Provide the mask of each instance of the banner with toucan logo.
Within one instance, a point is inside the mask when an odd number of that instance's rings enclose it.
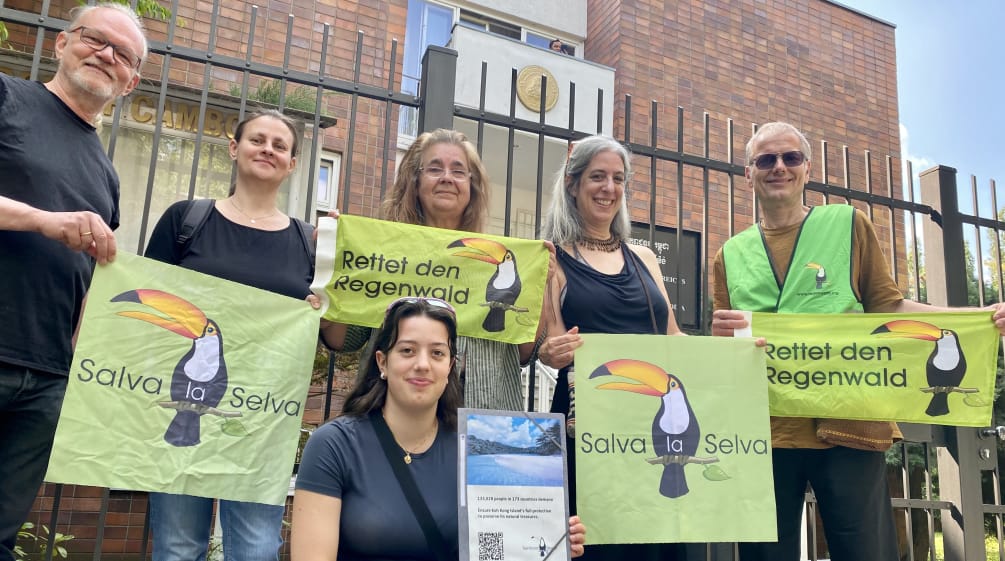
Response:
[[[317,342],[319,315],[308,303],[134,255],[120,253],[114,262],[96,269],[88,295],[46,479],[51,482],[159,492],[282,505],[288,493]]]
[[[990,311],[912,314],[787,314],[753,313],[750,333],[766,339],[767,373],[771,414],[776,416],[898,421],[931,424],[982,427],[991,424],[997,361],[1000,336],[992,321]]]
[[[517,344],[534,340],[541,311],[549,262],[549,252],[542,241],[456,231],[386,221],[356,216],[342,216],[338,219],[324,218],[319,220],[317,262],[312,290],[321,297],[326,310],[323,318],[336,322],[374,327],[382,323],[387,306],[396,299],[404,297],[425,297],[443,299],[457,311],[459,335]]]
[[[589,524],[589,544],[632,543],[776,541],[770,425],[767,409],[767,387],[763,380],[765,353],[750,340],[715,337],[680,337],[657,335],[589,335],[582,335],[584,343],[576,352],[574,380],[575,410],[574,440],[569,453],[576,456],[576,503],[579,515]]]

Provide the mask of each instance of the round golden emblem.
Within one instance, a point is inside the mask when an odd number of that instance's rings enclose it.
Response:
[[[554,76],[546,69],[537,65],[529,65],[520,70],[517,79],[517,94],[520,101],[526,108],[535,112],[540,110],[541,100],[541,77],[545,76],[547,80],[547,96],[545,102],[545,112],[550,111],[556,104],[558,100],[558,83]]]

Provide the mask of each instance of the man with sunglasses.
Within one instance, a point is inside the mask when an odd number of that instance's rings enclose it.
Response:
[[[762,126],[747,143],[745,176],[760,205],[762,220],[727,241],[714,260],[713,335],[732,335],[733,328],[746,326],[733,310],[830,313],[891,310],[903,299],[888,272],[872,226],[866,218],[849,205],[828,205],[810,208],[803,204],[803,191],[809,179],[811,150],[808,141],[794,126],[784,123],[769,123]],[[799,557],[803,503],[808,482],[816,493],[832,559],[839,561],[863,560],[895,561],[899,559],[885,472],[884,453],[834,445],[818,438],[816,420],[771,417],[773,460],[778,541],[773,543],[743,543],[739,547],[741,561],[795,561]],[[889,423],[881,423],[888,441],[893,433]],[[851,421],[845,428],[854,432],[859,426]],[[816,275],[822,271],[825,281],[818,284]],[[806,263],[818,264],[819,269],[807,269]]]
[[[762,220],[727,241],[715,257],[712,335],[732,336],[734,330],[748,326],[738,310],[784,313],[905,312],[938,311],[932,307],[904,299],[890,273],[874,229],[866,215],[849,205],[805,206],[802,193],[809,179],[811,150],[807,139],[793,125],[775,122],[763,125],[747,143],[745,176],[760,205]],[[811,485],[816,495],[832,561],[898,561],[899,557],[883,452],[900,434],[894,423],[771,417],[771,424],[778,541],[773,543],[740,543],[740,561],[795,561],[799,558],[802,512],[807,484]],[[1005,314],[996,309],[993,318],[1001,331]]]
[[[94,127],[105,106],[117,97],[129,93],[139,82],[139,68],[148,51],[140,20],[129,8],[115,4],[75,7],[68,30],[58,33],[53,46],[59,67],[49,83],[32,82],[0,74],[0,308],[0,471],[0,561],[12,560],[17,531],[28,514],[46,470],[56,424],[69,373],[72,351],[72,337],[96,260],[101,265],[114,259],[117,248],[112,230],[118,226],[119,181]]]

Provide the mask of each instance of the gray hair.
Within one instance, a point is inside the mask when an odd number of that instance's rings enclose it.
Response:
[[[145,28],[141,19],[135,11],[128,5],[105,1],[107,2],[100,2],[94,5],[83,5],[72,8],[69,13],[71,18],[69,23],[66,29],[71,29],[77,25],[79,20],[86,14],[96,9],[102,8],[116,10],[129,18],[139,31],[142,41],[141,65],[146,59],[149,53],[148,45],[145,33]],[[135,73],[139,71],[134,69]]]
[[[611,234],[617,239],[623,241],[630,237],[631,226],[627,203],[628,189],[631,173],[630,154],[627,149],[613,138],[599,135],[588,137],[574,143],[565,166],[559,172],[554,183],[551,204],[545,217],[542,232],[543,239],[549,240],[558,245],[574,243],[585,239],[585,228],[577,207],[575,197],[583,175],[593,158],[600,153],[608,151],[616,153],[622,159],[625,170],[625,191],[620,203],[620,207],[610,227]]]
[[[784,122],[769,122],[759,127],[758,129],[752,136],[746,145],[745,154],[746,158],[745,165],[750,165],[754,157],[753,150],[754,144],[765,137],[779,134],[790,133],[795,135],[799,140],[801,149],[807,160],[812,160],[811,146],[806,138],[794,125]]]

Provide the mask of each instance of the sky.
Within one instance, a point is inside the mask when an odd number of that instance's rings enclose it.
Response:
[[[961,203],[961,211],[970,212],[970,176],[975,174],[981,193],[980,215],[990,217],[988,187],[991,179],[996,179],[999,205],[1005,207],[1005,32],[1005,0],[838,0],[840,3],[895,25],[902,152],[913,161],[915,174],[940,163],[957,169],[957,185],[968,194]]]

